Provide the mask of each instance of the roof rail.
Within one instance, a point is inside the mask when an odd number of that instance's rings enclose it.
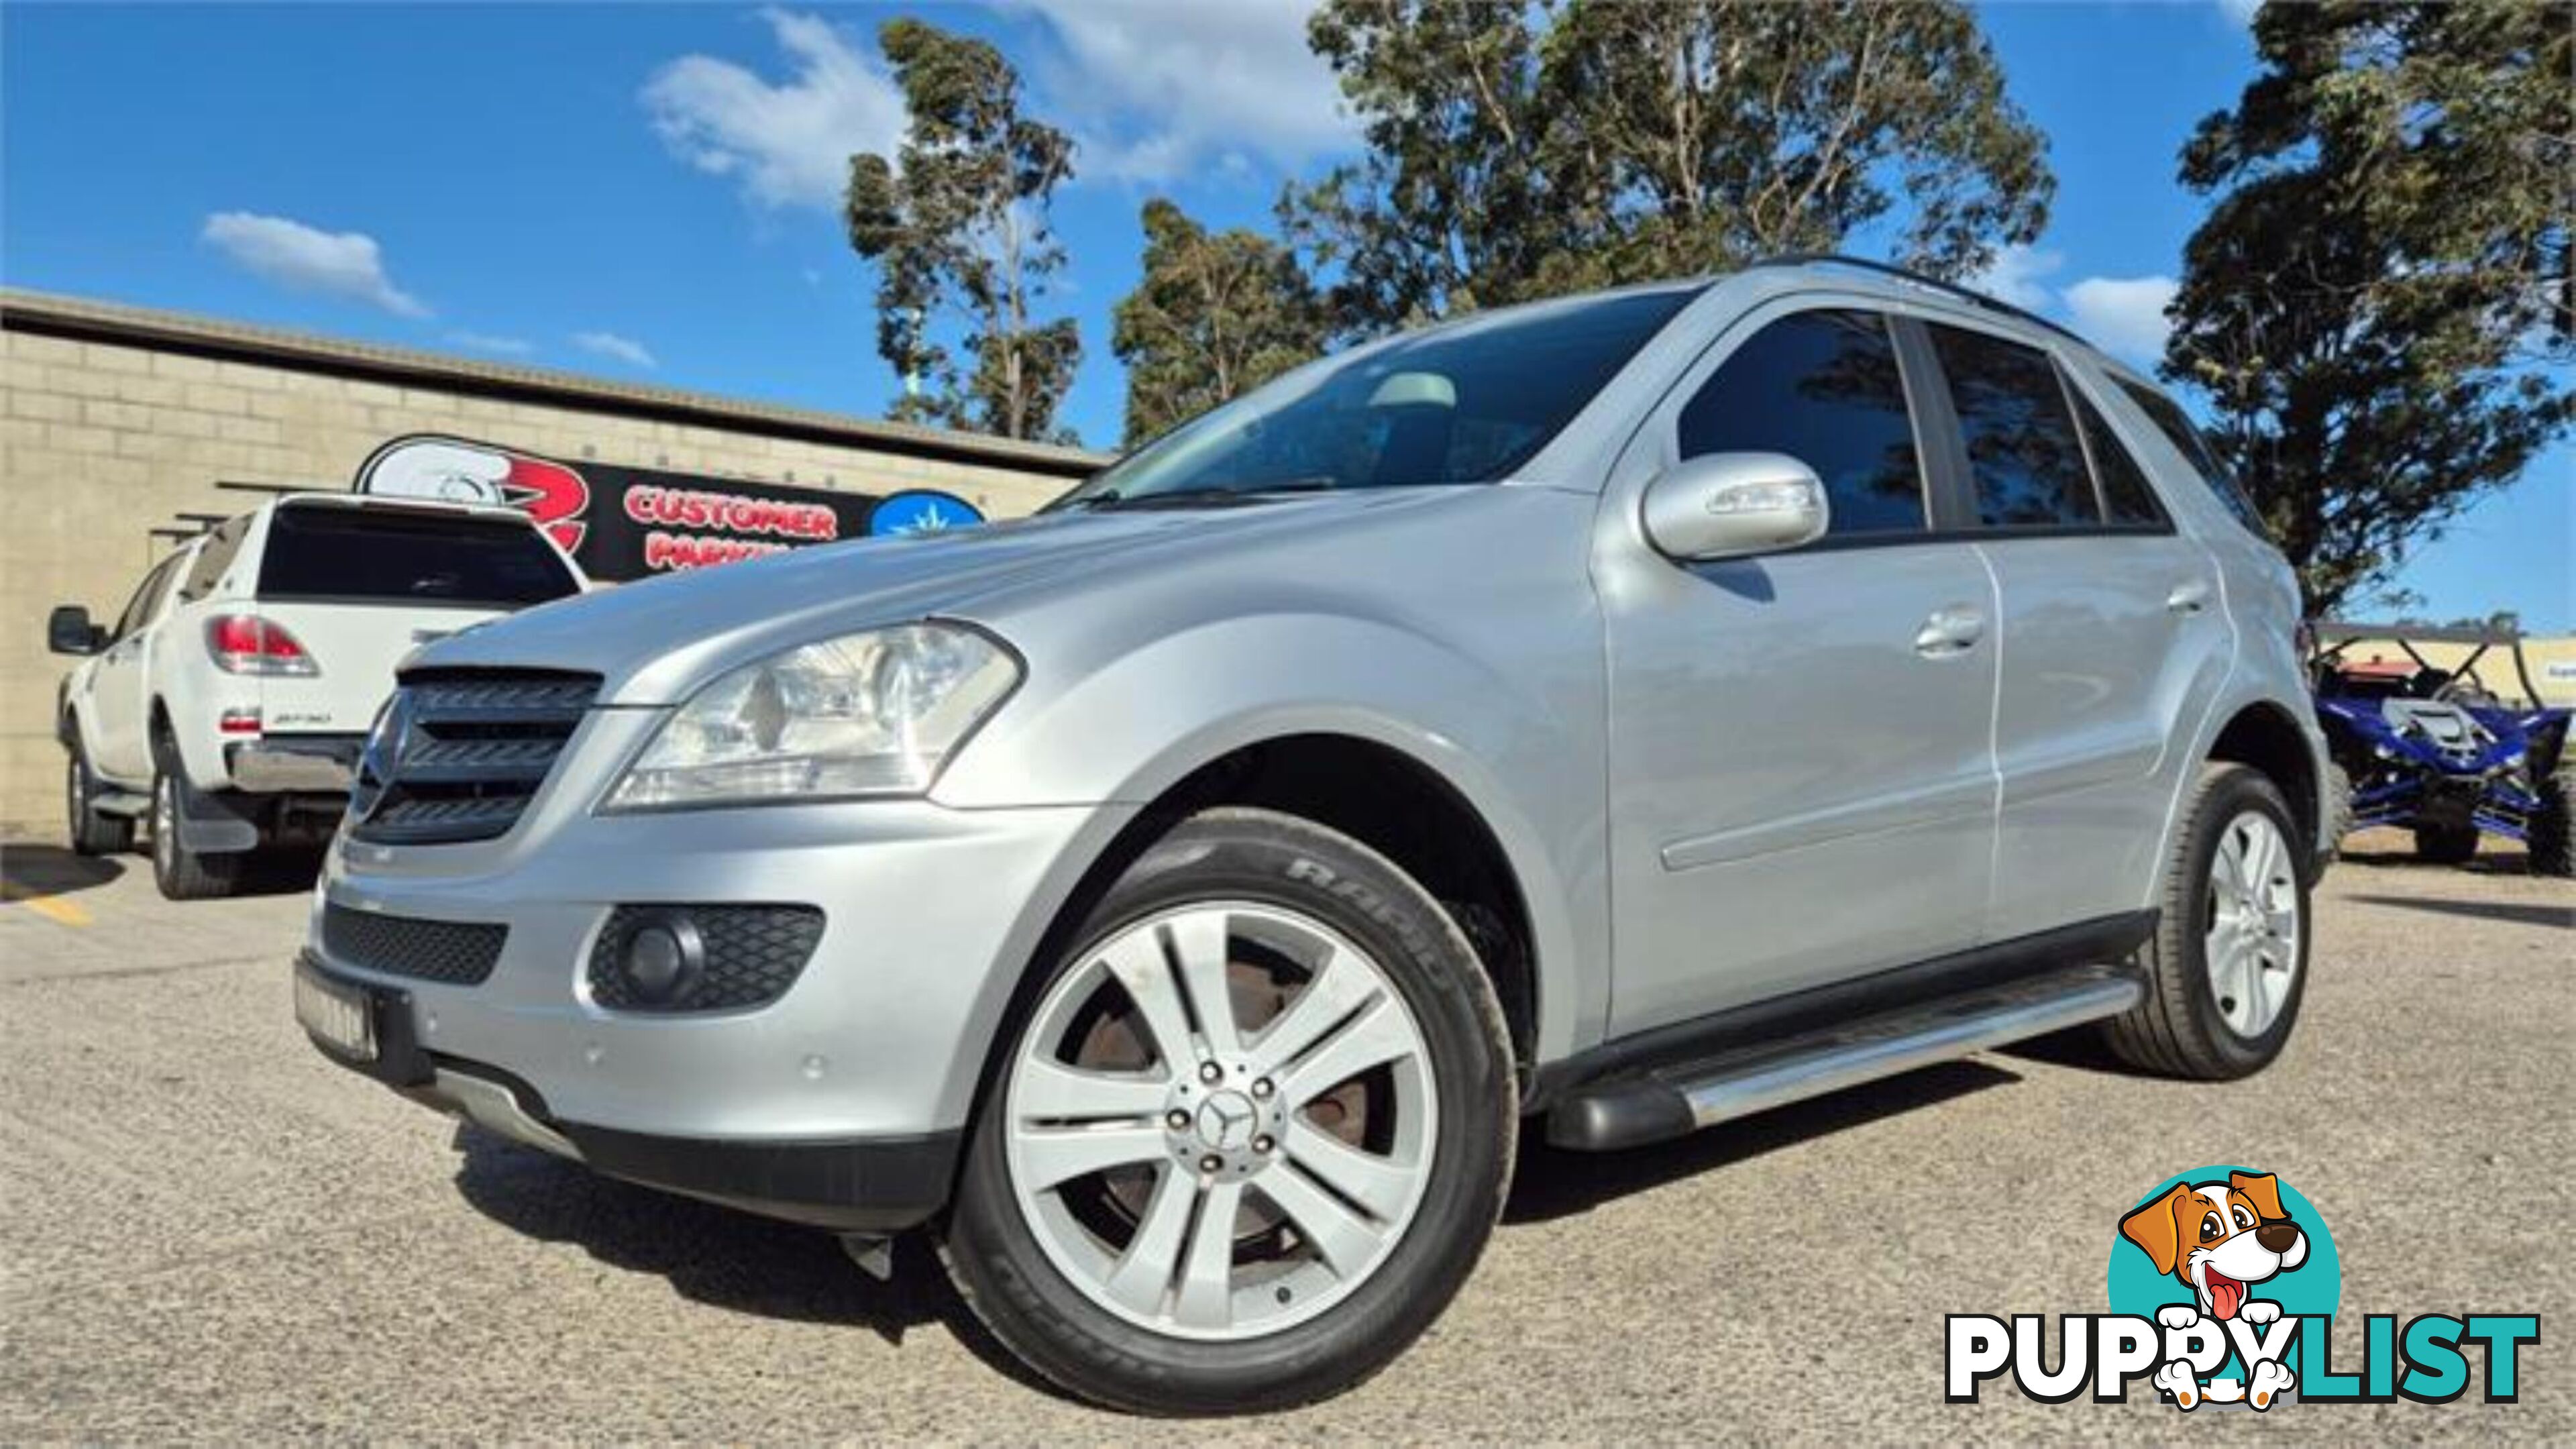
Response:
[[[1834,265],[1864,271],[1919,286],[1996,313],[2043,327],[2090,349],[2095,345],[2065,325],[1962,285],[1884,262],[1832,253],[1790,253],[1761,258],[1750,264],[1754,268]]]

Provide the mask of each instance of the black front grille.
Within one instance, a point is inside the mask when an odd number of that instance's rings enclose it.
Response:
[[[379,973],[459,985],[478,985],[488,978],[502,951],[508,929],[504,925],[442,921],[365,912],[330,903],[325,907],[321,937],[326,954],[339,962]]]
[[[351,802],[351,837],[383,844],[444,844],[495,838],[507,832],[545,781],[562,749],[597,694],[600,681],[596,675],[524,671],[439,671],[405,676],[360,764]]]
[[[682,906],[621,906],[614,910],[596,940],[586,971],[593,1004],[612,1010],[686,1012],[749,1008],[776,1000],[794,983],[819,941],[825,917],[817,907],[790,905],[686,905]],[[639,997],[620,967],[631,934],[642,925],[681,919],[694,926],[703,948],[703,967],[671,1000],[651,1003]]]

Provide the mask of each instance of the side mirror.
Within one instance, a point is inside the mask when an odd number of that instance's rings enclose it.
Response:
[[[1823,484],[1812,470],[1794,458],[1776,453],[1738,452],[1706,455],[1682,461],[1650,481],[1643,496],[1642,519],[1647,538],[1660,551],[1680,561],[1707,561],[1796,548],[1824,536],[1830,523],[1830,504]]]
[[[65,604],[50,611],[47,622],[47,644],[50,652],[68,655],[88,655],[98,653],[106,643],[104,630],[92,623],[85,607]]]

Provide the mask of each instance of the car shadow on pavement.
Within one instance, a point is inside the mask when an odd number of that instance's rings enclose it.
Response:
[[[20,843],[0,844],[0,897],[13,901],[65,895],[101,886],[120,878],[126,868],[122,861],[110,856],[82,856],[57,845]]]
[[[1800,1142],[1979,1091],[2020,1081],[2020,1075],[1984,1061],[1964,1060],[1939,1065],[1766,1111],[1665,1143],[1606,1153],[1567,1150],[1546,1144],[1539,1120],[1525,1122],[1514,1180],[1503,1217],[1505,1225],[1545,1222],[1585,1212],[1606,1201],[1733,1165]]]
[[[1028,1387],[1063,1397],[995,1340],[959,1296],[922,1233],[908,1233],[896,1239],[891,1280],[881,1282],[863,1272],[826,1231],[784,1223],[611,1179],[470,1125],[459,1124],[454,1144],[462,1157],[455,1183],[466,1202],[495,1223],[540,1241],[576,1244],[604,1267],[662,1277],[685,1299],[728,1311],[787,1321],[863,1327],[897,1347],[910,1329],[938,1324],[977,1358]]]
[[[2576,927],[2576,906],[2558,904],[2460,900],[2436,897],[2415,897],[2392,895],[2358,894],[2348,898],[2354,902],[2523,925]]]
[[[2486,848],[2465,862],[2447,865],[2426,862],[2417,855],[2410,844],[2355,847],[2348,842],[2336,852],[2335,863],[2370,870],[2416,868],[2426,871],[2459,872],[2482,875],[2531,876],[2528,852],[2509,846]],[[2392,832],[2391,839],[2404,840]]]
[[[231,893],[238,898],[299,894],[311,891],[320,873],[327,847],[317,846],[308,848],[262,850],[248,865]]]

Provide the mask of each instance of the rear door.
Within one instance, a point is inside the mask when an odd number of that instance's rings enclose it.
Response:
[[[271,518],[258,566],[254,609],[265,624],[281,630],[312,667],[262,675],[261,706],[265,730],[271,734],[363,733],[392,689],[395,664],[423,643],[510,611],[578,593],[580,580],[556,549],[525,519],[374,504],[355,506],[320,500],[281,503]]]
[[[1995,815],[1990,741],[1997,655],[1989,639],[1993,586],[1972,542],[1939,534],[1919,423],[1908,400],[1913,361],[1887,316],[1861,308],[1789,301],[1757,312],[1732,328],[1639,434],[1658,468],[1706,452],[1771,451],[1799,458],[1826,483],[1832,513],[1827,538],[1800,550],[1714,563],[1679,563],[1654,552],[1632,529],[1606,528],[1595,559],[1610,659],[1610,780],[1615,960],[1610,1034],[1625,1034],[1973,946],[1984,923]]]
[[[2174,761],[2224,675],[2231,642],[2214,563],[2197,541],[2178,532],[2134,459],[2074,373],[2041,347],[1969,324],[1923,323],[1957,421],[1977,546],[1998,580],[2001,670],[1994,744],[2001,794],[1990,936],[2005,940],[2140,909],[2152,877]]]

